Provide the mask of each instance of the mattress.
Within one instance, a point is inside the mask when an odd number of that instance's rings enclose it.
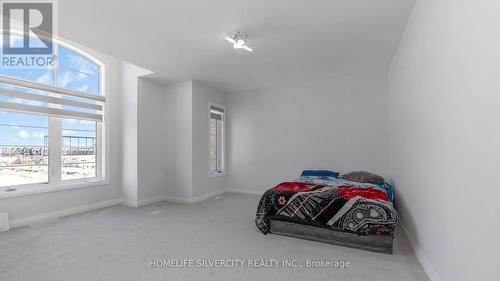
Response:
[[[265,192],[262,196],[257,209],[255,222],[257,226],[264,234],[275,233],[308,239],[331,243],[337,235],[338,244],[369,246],[379,247],[383,252],[387,252],[389,247],[392,251],[392,242],[390,248],[387,241],[392,241],[398,220],[397,214],[393,206],[393,189],[388,183],[378,184],[370,184],[353,182],[342,179],[333,178],[319,181],[308,181],[301,178],[297,181],[281,183]],[[273,232],[271,221],[274,221],[275,228]],[[300,225],[299,231],[292,225]],[[291,228],[290,232],[285,231],[286,226]],[[382,242],[382,246],[376,244]]]

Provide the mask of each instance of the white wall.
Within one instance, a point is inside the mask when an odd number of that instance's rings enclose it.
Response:
[[[166,88],[165,113],[165,124],[167,128],[167,147],[166,155],[167,163],[166,167],[167,181],[167,198],[188,202],[200,200],[212,194],[223,191],[226,187],[225,177],[209,178],[208,155],[208,124],[209,102],[225,105],[225,95],[199,81],[187,81],[169,84]]]
[[[234,189],[246,189],[256,191],[263,191],[270,188],[280,182],[297,178],[302,169],[309,168],[331,169],[341,172],[349,172],[355,170],[366,170],[388,176],[388,125],[386,85],[386,76],[383,70],[373,71],[360,71],[356,74],[335,75],[329,79],[318,79],[314,81],[295,81],[279,88],[255,92],[227,96],[229,157],[228,158],[228,187]]]
[[[192,115],[192,81],[177,83],[173,83],[167,86],[165,90],[165,125],[167,129],[166,154],[167,163],[166,167],[167,185],[167,196],[177,200],[189,202],[192,197],[192,181],[193,177],[192,164]]]
[[[193,81],[193,105],[192,109],[193,113],[192,122],[193,128],[192,132],[193,140],[192,144],[193,148],[193,196],[194,198],[218,191],[226,188],[226,176],[209,178],[208,146],[209,140],[208,141],[209,125],[208,119],[209,113],[209,103],[214,103],[225,106],[225,95],[202,82],[197,81]]]
[[[500,227],[498,221],[500,192],[498,186],[498,172],[500,168],[500,81],[499,76],[500,70],[499,1],[431,0],[418,0],[403,37],[389,73],[392,171],[400,213],[423,256],[424,265],[430,266],[431,279],[445,281],[478,280],[497,280]]]
[[[149,74],[150,72],[135,65],[126,62],[122,62],[121,73],[122,92],[121,93],[121,114],[122,118],[121,123],[122,161],[121,165],[122,171],[122,198],[131,205],[137,204],[138,200],[138,89],[138,77]]]
[[[137,206],[158,199],[165,198],[188,202],[200,200],[206,196],[223,190],[226,186],[224,177],[208,179],[208,103],[212,102],[225,105],[224,95],[200,82],[188,81],[165,86],[148,79],[139,77],[152,73],[147,70],[126,62],[122,62],[92,50],[83,49],[105,63],[107,72],[106,81],[106,113],[105,120],[107,183],[97,186],[46,193],[6,199],[0,199],[0,212],[8,212],[11,220],[30,222],[49,216],[56,217],[61,214],[69,214],[97,206],[105,206],[122,202],[132,206]]]
[[[165,116],[165,88],[164,86],[146,78],[139,78],[138,82],[137,125],[137,139],[138,143],[137,147],[138,198],[138,202],[145,202],[165,195],[167,190],[166,163],[167,161],[165,156],[167,127],[163,121]]]

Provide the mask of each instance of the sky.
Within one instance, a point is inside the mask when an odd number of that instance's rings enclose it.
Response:
[[[98,66],[86,58],[73,51],[63,47],[59,47],[58,52],[59,66],[57,76],[57,86],[80,91],[92,94],[98,94],[99,84]],[[48,132],[48,117],[42,116],[1,111],[0,108],[0,146],[5,145],[43,145],[44,139]],[[0,65],[0,74],[33,81],[50,85],[54,85],[54,72],[52,68],[40,69],[14,68],[8,68]],[[80,120],[63,119],[63,136],[69,135],[78,136],[91,136],[95,137],[95,122]],[[39,106],[48,106],[48,104],[41,102],[25,100],[4,96],[0,94],[0,101],[4,101],[28,104]],[[0,83],[0,88],[18,91],[23,91],[42,95],[47,93],[36,90],[31,90],[19,87],[15,87]],[[75,110],[75,108],[67,106],[63,106],[62,108]],[[78,98],[66,97],[68,99],[78,100]],[[92,112],[92,110],[78,110],[85,112]]]

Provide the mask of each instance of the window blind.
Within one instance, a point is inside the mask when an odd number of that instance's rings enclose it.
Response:
[[[224,113],[224,109],[220,108],[216,106],[211,105],[210,108],[210,115],[212,119],[221,120]]]
[[[80,119],[103,122],[103,109],[106,97],[52,86],[30,81],[10,77],[0,76],[0,85],[4,86],[0,88],[0,110],[29,113],[75,119]]]

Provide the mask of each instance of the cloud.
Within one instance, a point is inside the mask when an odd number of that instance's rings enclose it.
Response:
[[[72,130],[62,130],[61,134],[64,136],[72,136],[76,133]]]
[[[30,137],[30,133],[24,130],[20,130],[16,135],[17,137],[22,139],[26,139]]]
[[[71,67],[77,71],[82,75],[89,75],[93,76],[97,75],[97,69],[96,65],[87,59],[82,56],[78,54],[76,54],[72,53],[68,55],[69,61],[69,65],[71,65]]]
[[[86,92],[88,89],[89,88],[87,84],[86,84],[82,86],[77,89],[78,91],[82,92]]]
[[[77,53],[69,50],[59,57],[60,61],[59,63],[61,72],[59,74],[58,85],[62,87],[67,87],[71,83],[75,81],[81,81],[90,76],[98,76],[98,66],[83,56]],[[88,85],[83,85],[79,91],[88,91]]]
[[[12,98],[7,100],[7,102],[23,104],[37,106],[47,106],[47,103],[46,103],[39,101],[31,100],[27,100],[19,98]],[[8,84],[0,88],[4,88],[8,90],[19,92],[24,92],[34,94],[42,95],[46,95],[46,93],[42,91],[28,88],[28,89],[14,87]],[[50,72],[48,72],[38,77],[35,81],[40,83],[49,84],[49,82],[51,82],[52,77]]]
[[[1,138],[0,139],[1,139],[5,141],[11,142],[15,142],[19,141],[19,138],[12,136],[6,136]]]
[[[28,105],[39,106],[43,106],[44,104],[43,102],[32,100],[26,100],[18,98],[10,98],[12,99],[8,99],[7,102],[14,103],[24,104]]]
[[[14,86],[7,84],[2,84],[1,83],[0,88],[8,90],[16,90],[18,89]]]
[[[74,74],[70,71],[63,71],[63,75],[59,77],[58,83],[60,87],[65,87],[69,84],[77,80],[79,80],[78,79],[75,74]]]
[[[46,135],[46,133],[42,131],[38,131],[40,132],[33,132],[32,135],[34,138],[44,138]]]
[[[52,77],[51,72],[47,72],[36,79],[36,82],[43,83],[43,84],[47,84],[52,81]]]

